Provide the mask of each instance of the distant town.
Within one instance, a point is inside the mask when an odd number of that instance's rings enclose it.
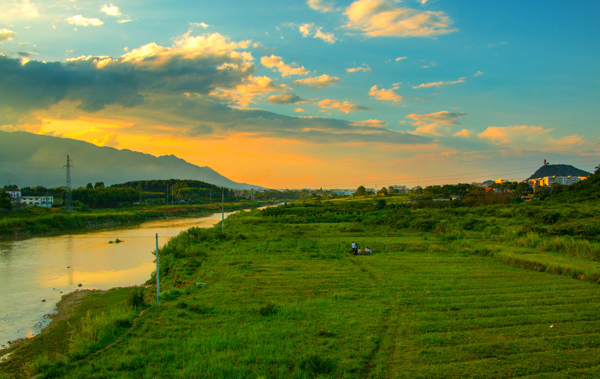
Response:
[[[387,196],[395,194],[413,194],[410,203],[415,203],[421,200],[430,200],[434,202],[455,201],[462,201],[465,196],[484,193],[502,195],[505,201],[543,199],[553,191],[560,191],[561,187],[580,182],[588,178],[592,174],[571,165],[551,164],[544,159],[543,165],[527,179],[519,182],[501,178],[480,182],[409,187],[405,185],[393,185],[378,187],[365,187],[337,189],[280,189],[234,190],[199,181],[170,179],[172,180],[137,181],[105,186],[103,182],[89,183],[84,187],[71,190],[65,186],[54,188],[46,188],[41,186],[20,188],[17,184],[5,185],[2,192],[10,203],[6,202],[0,209],[19,209],[25,206],[50,207],[64,207],[66,194],[70,191],[75,207],[108,208],[130,205],[152,204],[197,204],[218,202],[227,199],[227,201],[282,200],[331,199],[350,196]]]

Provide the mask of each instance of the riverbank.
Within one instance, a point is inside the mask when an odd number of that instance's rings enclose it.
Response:
[[[145,313],[134,321],[140,313],[124,310],[121,318],[108,317],[108,308],[69,322],[79,325],[108,325],[115,332],[80,347],[84,327],[77,327],[68,338],[69,347],[51,353],[41,349],[20,367],[45,377],[274,377],[306,378],[311,377],[400,377],[509,376],[597,376],[600,372],[600,348],[597,343],[600,301],[597,284],[569,274],[578,270],[591,275],[599,272],[600,247],[594,235],[576,236],[577,225],[597,225],[597,203],[557,207],[542,205],[491,206],[461,209],[396,209],[373,201],[351,201],[302,203],[255,212],[244,212],[231,216],[224,236],[218,226],[206,229],[192,228],[172,239],[160,250],[161,306],[156,307],[154,278],[148,282]],[[503,259],[510,256],[556,268],[542,273],[538,268]],[[350,242],[373,249],[373,255],[350,255]],[[120,309],[127,304],[127,293],[122,292],[109,309]],[[543,235],[559,228],[574,234],[566,237]],[[0,368],[0,378],[18,377],[3,364]],[[536,219],[547,220],[543,230],[529,231]],[[98,294],[100,302],[124,289]],[[552,224],[548,215],[558,215]],[[10,358],[21,361],[21,354]]]
[[[13,378],[30,377],[37,371],[35,362],[43,361],[49,357],[56,359],[66,354],[72,341],[72,337],[81,321],[89,314],[95,314],[106,312],[115,307],[127,303],[127,299],[135,289],[135,287],[111,289],[107,291],[91,290],[79,290],[63,295],[56,307],[56,312],[47,315],[52,321],[41,333],[30,338],[25,338],[14,341],[5,349],[0,350],[0,357],[5,357],[0,363],[0,378]]]
[[[66,214],[63,209],[41,208],[34,209],[30,208],[20,211],[0,213],[0,240],[6,239],[36,236],[48,234],[82,230],[90,230],[114,226],[168,218],[185,217],[200,217],[221,211],[221,204],[215,203],[208,205],[184,205],[160,206],[103,210],[91,210],[83,212],[75,212],[71,214]],[[272,204],[277,202],[253,202],[225,203],[225,212],[229,212]]]

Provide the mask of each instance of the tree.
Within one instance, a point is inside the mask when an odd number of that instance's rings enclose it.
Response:
[[[388,189],[388,193],[391,194],[398,193],[398,192],[393,186],[389,186]]]
[[[379,191],[378,190],[378,194],[384,196],[388,196],[388,192],[386,188],[385,187],[381,187],[383,188]]]
[[[366,194],[366,190],[364,186],[359,186],[354,194],[354,196],[365,196]]]
[[[94,186],[94,188],[105,188],[105,186],[104,182],[96,182]]]
[[[11,201],[11,197],[7,192],[3,191],[1,191],[0,194],[0,208],[9,209],[13,208],[12,207]]]
[[[93,183],[89,183],[86,185],[86,189],[92,189],[94,188],[92,184]]]

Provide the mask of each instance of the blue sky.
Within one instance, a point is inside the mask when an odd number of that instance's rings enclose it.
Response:
[[[0,128],[61,136],[158,155],[175,154],[195,164],[206,165],[235,180],[271,187],[352,187],[356,185],[422,184],[468,182],[505,177],[517,180],[526,178],[546,159],[591,170],[599,163],[598,102],[600,98],[598,1],[506,1],[500,2],[429,0],[283,1],[171,1],[120,1],[116,2],[7,0],[0,7]]]

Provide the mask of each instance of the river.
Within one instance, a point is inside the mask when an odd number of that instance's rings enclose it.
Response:
[[[182,218],[153,221],[86,232],[0,241],[0,349],[6,347],[9,341],[32,336],[40,332],[50,321],[46,315],[53,313],[62,295],[80,289],[95,289],[106,290],[112,288],[139,285],[147,281],[155,269],[154,256],[156,241],[155,236],[158,232],[160,246],[179,233],[192,227],[210,227],[221,221],[221,213],[200,218]],[[108,243],[118,238],[122,243]],[[224,214],[227,216],[234,212]]]

